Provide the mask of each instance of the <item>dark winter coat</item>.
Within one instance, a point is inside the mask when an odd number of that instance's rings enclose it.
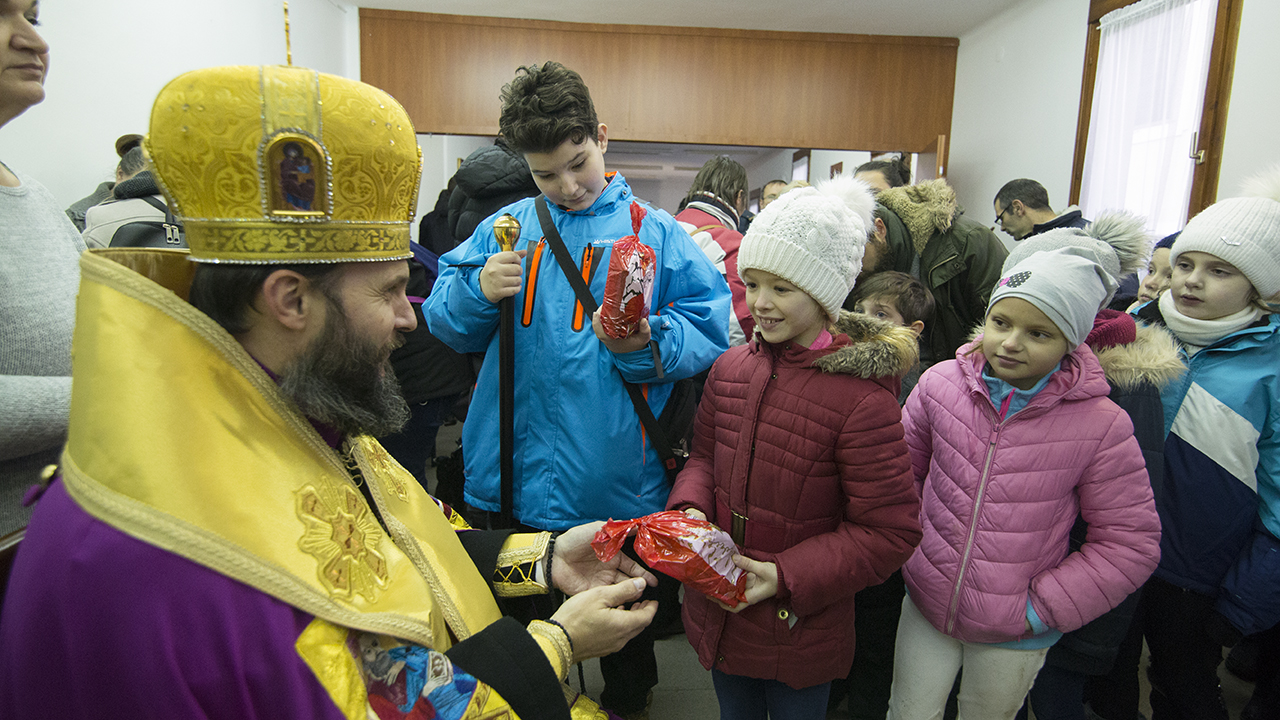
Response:
[[[502,208],[524,198],[537,196],[540,192],[533,179],[527,163],[521,155],[508,147],[500,137],[494,145],[479,149],[465,159],[455,175],[457,185],[449,199],[448,220],[449,229],[457,243],[465,242],[481,222]]]
[[[1159,391],[1185,371],[1172,335],[1160,326],[1138,325],[1137,340],[1132,343],[1097,349],[1095,353],[1111,388],[1108,397],[1129,415],[1134,427],[1134,433],[1143,454],[1154,494],[1158,503],[1163,491],[1164,465],[1163,408]],[[1118,606],[1082,627],[1063,636],[1049,651],[1045,664],[1085,674],[1100,675],[1109,672],[1116,658],[1119,645],[1126,635],[1141,592],[1135,592]],[[1077,552],[1084,541],[1088,526],[1079,518],[1071,533],[1070,548]]]
[[[410,261],[410,277],[406,292],[414,309],[418,324],[414,330],[404,334],[404,345],[393,351],[390,359],[407,403],[419,404],[432,399],[460,395],[468,391],[475,382],[474,364],[470,356],[456,351],[431,334],[422,312],[422,303],[429,294],[436,273],[434,268],[429,270],[415,259]]]
[[[936,305],[935,319],[925,328],[926,340],[922,345],[927,364],[949,360],[965,341],[972,327],[982,323],[992,288],[999,279],[1003,263],[1008,254],[1004,246],[989,228],[964,216],[958,207],[954,190],[941,179],[913,185],[889,189],[878,194],[877,201],[899,219],[900,223],[885,222],[890,231],[887,239],[889,259],[880,268],[912,273],[915,256],[919,257],[918,276],[933,295]],[[906,229],[906,236],[893,232],[897,228]]]
[[[435,206],[431,211],[423,215],[419,222],[418,243],[425,248],[438,256],[445,254],[457,246],[460,242],[454,238],[448,224],[448,206],[451,195],[451,190],[447,188],[439,193]]]
[[[916,359],[916,337],[909,331],[875,319],[843,313],[833,345],[817,351],[791,344],[774,345],[758,340],[729,349],[712,367],[698,412],[693,452],[673,489],[667,508],[697,508],[719,527],[731,528],[733,512],[747,518],[740,549],[748,557],[777,564],[778,594],[734,614],[727,612],[698,592],[685,593],[684,626],[703,666],[734,675],[777,680],[799,689],[846,676],[854,656],[854,593],[881,582],[902,565],[920,538],[918,497],[912,481],[897,399],[897,379]]]

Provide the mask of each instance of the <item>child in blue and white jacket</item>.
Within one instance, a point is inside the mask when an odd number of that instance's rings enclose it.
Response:
[[[1165,492],[1156,499],[1162,523],[1161,562],[1144,591],[1141,614],[1150,651],[1153,718],[1227,719],[1216,674],[1224,645],[1231,645],[1243,635],[1265,630],[1280,621],[1280,319],[1264,301],[1280,293],[1280,170],[1253,181],[1250,196],[1215,203],[1191,220],[1171,248],[1172,284],[1169,292],[1135,312],[1139,319],[1164,323],[1179,340],[1189,371],[1162,391],[1165,416]]]

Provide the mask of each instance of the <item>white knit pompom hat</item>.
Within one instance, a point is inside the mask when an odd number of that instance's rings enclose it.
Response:
[[[875,206],[873,195],[866,184],[849,176],[841,176],[814,186],[794,189],[784,193],[754,219],[741,243],[738,255],[738,272],[740,276],[748,269],[760,270],[780,277],[808,294],[823,307],[833,322],[836,318],[859,273]]]
[[[1246,196],[1222,200],[1208,207],[1189,221],[1171,248],[1170,261],[1175,266],[1180,253],[1196,251],[1213,255],[1231,264],[1241,271],[1265,300],[1280,292],[1280,165],[1246,182],[1243,189]]]

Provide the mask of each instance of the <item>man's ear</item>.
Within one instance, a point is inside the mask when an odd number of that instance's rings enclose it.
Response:
[[[261,313],[289,330],[304,331],[311,324],[315,322],[322,303],[317,296],[315,285],[306,277],[292,270],[280,269],[271,273],[263,283],[259,304]]]
[[[905,327],[910,330],[918,337],[921,335],[924,329],[924,322],[918,319]]]
[[[874,231],[878,240],[883,241],[887,238],[887,228],[881,217],[874,217]]]
[[[1026,209],[1024,204],[1021,200],[1015,199],[1010,202],[1008,210],[1012,213],[1019,216],[1024,214]]]

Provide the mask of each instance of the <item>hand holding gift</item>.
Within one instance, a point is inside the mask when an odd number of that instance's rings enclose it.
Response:
[[[747,575],[733,562],[738,550],[728,534],[709,522],[691,517],[680,511],[672,510],[623,521],[610,520],[598,531],[592,545],[601,561],[612,559],[621,549],[627,537],[635,533],[635,551],[650,568],[664,573],[730,607],[736,607],[746,601]]]

